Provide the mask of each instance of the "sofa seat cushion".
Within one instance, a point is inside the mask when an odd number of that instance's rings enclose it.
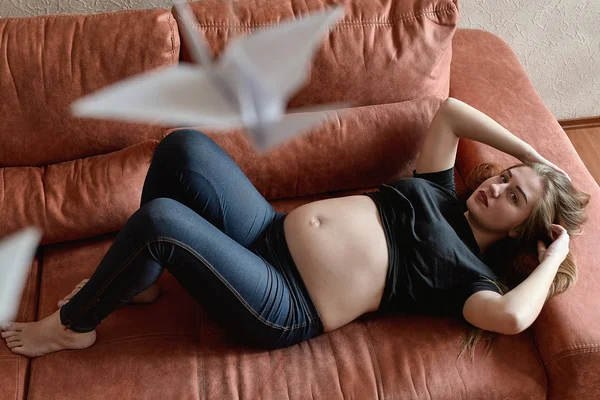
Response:
[[[31,398],[56,399],[187,399],[196,398],[200,363],[197,352],[197,339],[202,330],[202,310],[169,273],[165,272],[158,281],[163,293],[154,303],[147,305],[130,304],[115,311],[97,327],[98,341],[86,351],[61,351],[33,359],[28,394]],[[58,310],[57,302],[69,293],[81,280],[89,278],[115,238],[116,232],[76,241],[45,245],[38,318],[44,318]]]
[[[267,200],[299,197],[336,191],[356,189],[374,186],[393,179],[412,175],[428,127],[444,98],[430,96],[403,102],[345,109],[338,116],[334,111],[326,121],[314,128],[278,146],[264,154],[256,152],[242,128],[220,132],[197,128],[209,136],[229,154]]]
[[[43,230],[42,243],[57,242],[82,238],[119,230],[132,213],[139,208],[142,187],[155,148],[158,143],[157,139],[146,141],[111,153],[40,167],[12,167],[0,168],[0,220],[6,221],[0,225],[0,236],[34,224]]]
[[[482,347],[478,347],[475,365],[466,356],[456,361],[465,324],[457,320],[402,314],[377,315],[368,314],[341,328],[291,347],[272,351],[247,348],[229,340],[225,333],[176,281],[166,270],[159,280],[164,292],[154,303],[146,305],[125,305],[109,315],[97,328],[98,340],[92,347],[79,351],[60,351],[32,360],[29,394],[32,398],[57,399],[66,397],[91,399],[110,398],[130,399],[193,398],[235,399],[240,398],[303,398],[307,396],[328,399],[357,398],[409,398],[430,396],[437,399],[476,398],[544,398],[545,374],[529,334],[501,337],[490,357],[484,358]],[[45,246],[38,318],[44,318],[57,310],[57,301],[69,293],[78,282],[90,276],[116,236],[112,234],[79,241]]]
[[[74,15],[49,15],[33,17],[0,18],[0,81],[0,166],[23,166],[49,164],[115,151],[146,139],[162,137],[164,128],[159,126],[73,117],[69,106],[77,98],[124,78],[152,69],[177,64],[179,54],[179,37],[175,20],[169,11],[156,8],[149,10],[132,10],[106,13]]]
[[[229,41],[237,37],[324,9],[338,3],[344,4],[344,17],[330,31],[324,32],[313,60],[309,61],[310,73],[305,85],[293,96],[288,105],[293,108],[332,102],[348,102],[354,106],[359,106],[398,102],[426,96],[448,97],[452,37],[456,29],[459,13],[457,0],[392,0],[355,2],[334,0],[313,0],[309,1],[281,0],[262,1],[259,6],[255,1],[235,2],[236,7],[232,9],[232,2],[217,0],[204,0],[189,3],[198,21],[194,28],[201,31],[215,55],[219,56]],[[191,61],[185,42],[185,36],[181,36],[183,61]],[[173,8],[173,14],[179,20],[177,9]]]

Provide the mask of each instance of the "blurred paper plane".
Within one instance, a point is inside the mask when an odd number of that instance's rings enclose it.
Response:
[[[23,292],[32,263],[36,251],[42,235],[40,229],[33,227],[28,227],[17,232],[6,236],[0,239],[0,323],[5,322],[14,321],[17,315]]]
[[[244,126],[259,151],[265,152],[285,141],[306,131],[323,121],[328,116],[326,111],[347,108],[349,104],[335,104],[294,110],[286,114],[285,108],[289,99],[305,82],[309,75],[311,60],[326,29],[344,15],[343,6],[337,6],[325,11],[316,12],[306,17],[277,25],[251,34],[233,39],[217,62],[213,63],[207,43],[201,33],[192,29],[196,21],[186,1],[176,0],[174,4],[182,20],[183,32],[189,45],[191,55],[196,64],[181,63],[177,66],[157,69],[130,77],[77,100],[72,105],[73,114],[77,116],[185,126],[202,126],[217,130],[221,130]]]

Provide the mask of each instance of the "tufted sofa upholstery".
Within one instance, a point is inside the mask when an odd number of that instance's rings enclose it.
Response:
[[[97,326],[98,342],[84,351],[61,351],[34,359],[18,356],[0,343],[0,399],[166,399],[299,398],[571,399],[597,398],[600,394],[600,297],[595,289],[600,281],[597,265],[600,212],[599,189],[554,117],[540,99],[511,49],[499,38],[485,31],[456,29],[460,9],[457,0],[285,0],[239,1],[235,10],[228,1],[206,0],[190,4],[217,59],[230,39],[334,3],[343,3],[347,9],[343,21],[329,31],[312,63],[309,81],[289,102],[291,109],[333,101],[350,101],[354,108],[342,117],[335,118],[264,155],[256,154],[240,128],[225,135],[202,129],[230,154],[277,211],[289,212],[306,202],[374,190],[379,183],[409,175],[415,165],[425,131],[442,100],[451,95],[485,112],[567,171],[577,186],[592,195],[585,234],[571,243],[579,266],[579,280],[573,288],[551,300],[531,328],[515,336],[500,336],[491,355],[487,358],[481,345],[472,363],[468,357],[456,358],[466,326],[459,321],[416,315],[365,315],[341,328],[292,347],[273,351],[250,350],[227,340],[220,329],[166,271],[159,281],[164,293],[150,305],[128,305],[117,310]],[[0,19],[0,118],[0,236],[33,223],[43,228],[44,238],[34,261],[18,315],[18,321],[37,321],[55,312],[57,302],[80,281],[90,276],[128,217],[137,209],[143,181],[156,143],[177,127],[169,127],[75,118],[69,115],[68,104],[82,95],[136,73],[189,61],[189,52],[180,37],[176,10],[151,9],[89,15],[66,15]],[[456,182],[459,195],[465,193],[464,179],[479,162],[493,161],[506,165],[517,161],[483,144],[461,139],[456,162]]]

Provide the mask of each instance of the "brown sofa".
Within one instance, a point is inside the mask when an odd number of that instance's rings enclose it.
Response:
[[[551,300],[531,328],[514,337],[501,335],[488,358],[481,343],[472,362],[467,355],[456,360],[466,325],[458,320],[416,315],[366,315],[343,327],[293,347],[272,351],[249,349],[232,342],[166,271],[160,279],[163,295],[150,305],[126,305],[100,323],[97,343],[84,351],[63,351],[32,359],[16,355],[0,343],[0,399],[199,399],[265,398],[514,399],[591,399],[600,397],[600,272],[597,268],[600,209],[600,191],[553,115],[542,102],[511,49],[495,35],[479,30],[456,29],[459,14],[457,0],[353,1],[334,0],[239,2],[234,14],[230,2],[207,0],[191,5],[216,56],[232,37],[335,3],[346,3],[345,19],[330,31],[314,60],[309,81],[288,104],[293,108],[333,101],[352,101],[353,110],[262,156],[253,151],[241,129],[224,135],[204,130],[231,155],[276,210],[286,212],[313,200],[374,190],[379,183],[411,174],[425,130],[444,97],[453,96],[483,111],[568,172],[577,186],[592,195],[584,235],[571,242],[579,267],[579,280],[573,288]],[[156,9],[87,15],[67,15],[0,19],[0,120],[0,236],[31,224],[44,229],[43,242],[36,256],[18,314],[18,321],[35,321],[54,313],[60,300],[82,279],[89,277],[126,220],[137,208],[144,176],[157,141],[177,127],[170,127],[72,118],[67,107],[74,99],[108,84],[140,72],[189,60],[185,45],[181,44],[175,12]],[[492,160],[507,166],[517,160],[479,143],[461,140],[456,163],[456,181],[459,194],[465,194],[464,178],[479,163]]]

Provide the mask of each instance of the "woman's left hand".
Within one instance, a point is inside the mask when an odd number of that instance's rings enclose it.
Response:
[[[519,158],[520,161],[525,162],[533,162],[542,164],[546,165],[550,167],[556,171],[564,175],[571,181],[571,179],[567,173],[557,166],[549,161],[539,154],[536,150],[532,148],[530,152]]]

